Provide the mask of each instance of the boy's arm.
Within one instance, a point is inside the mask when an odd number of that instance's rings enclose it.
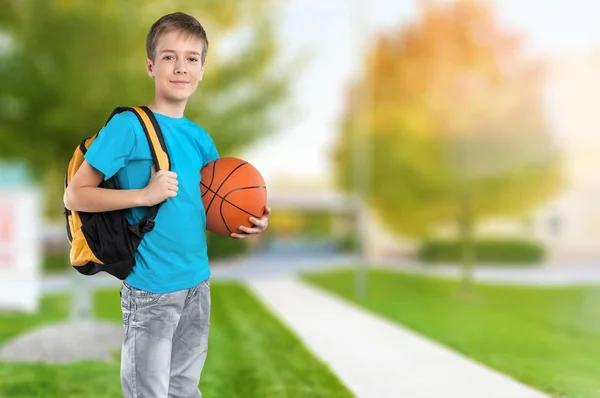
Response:
[[[127,113],[122,113],[114,116],[111,120],[99,133],[86,152],[84,161],[71,180],[65,192],[64,203],[67,209],[92,213],[119,210],[135,207],[145,207],[154,205],[174,196],[177,190],[177,184],[175,172],[163,171],[152,173],[147,188],[132,190],[124,189],[112,190],[98,187],[101,182],[112,177],[121,169],[125,167],[134,156],[136,145],[136,135],[134,123],[138,123],[134,115]]]
[[[143,206],[152,206],[176,195],[178,188],[177,176],[174,172],[162,170],[153,174],[147,187],[143,189],[107,189],[98,187],[104,178],[103,174],[91,166],[88,162],[84,161],[72,179],[64,194],[64,202],[66,209],[91,213],[111,211]]]
[[[143,190],[114,190],[97,187],[104,180],[104,175],[100,172],[92,167],[87,161],[84,161],[73,177],[66,190],[64,196],[64,203],[66,208],[70,210],[94,213],[101,212],[124,209],[134,207],[143,206]]]

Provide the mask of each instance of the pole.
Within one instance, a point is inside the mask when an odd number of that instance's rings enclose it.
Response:
[[[356,84],[357,91],[353,99],[353,103],[357,108],[353,110],[354,122],[353,138],[354,182],[354,191],[357,209],[356,222],[356,238],[359,251],[355,284],[355,294],[358,299],[365,299],[367,292],[367,255],[366,240],[368,236],[367,223],[368,189],[370,156],[369,139],[369,131],[370,85],[369,72],[367,67],[368,57],[367,45],[369,37],[367,19],[367,9],[365,0],[354,0],[352,29],[357,57],[356,65],[358,66]]]
[[[70,322],[74,323],[91,321],[93,317],[93,288],[88,276],[84,276],[80,274],[74,269],[70,269],[70,279],[71,283],[70,297],[71,301],[70,314]],[[70,261],[66,264],[71,268]]]

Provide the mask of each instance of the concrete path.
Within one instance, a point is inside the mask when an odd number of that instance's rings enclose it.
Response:
[[[247,280],[248,285],[263,302],[290,327],[309,349],[326,364],[355,395],[360,398],[541,398],[546,396],[506,376],[472,361],[434,342],[424,338],[404,328],[302,282],[291,276],[255,277]]]

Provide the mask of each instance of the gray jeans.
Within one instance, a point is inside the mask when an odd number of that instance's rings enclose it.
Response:
[[[121,291],[121,303],[125,335],[121,356],[121,375],[122,391],[125,398],[202,398],[199,388],[200,377],[207,355],[210,318],[210,284],[208,280],[193,288],[166,294],[154,294],[137,289],[124,282]]]

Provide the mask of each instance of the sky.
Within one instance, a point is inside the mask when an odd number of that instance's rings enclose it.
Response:
[[[330,171],[329,154],[337,133],[337,124],[343,108],[344,91],[360,65],[360,51],[363,45],[377,35],[415,20],[418,15],[418,0],[288,0],[278,13],[278,34],[284,61],[300,56],[308,59],[293,80],[291,101],[292,111],[277,133],[245,152],[242,156],[256,166],[264,176],[267,183],[283,180],[319,181]],[[500,21],[506,28],[522,32],[526,37],[529,51],[540,54],[565,54],[600,49],[600,27],[595,27],[597,17],[600,13],[600,0],[489,0],[496,10]],[[362,29],[351,29],[360,25]]]

